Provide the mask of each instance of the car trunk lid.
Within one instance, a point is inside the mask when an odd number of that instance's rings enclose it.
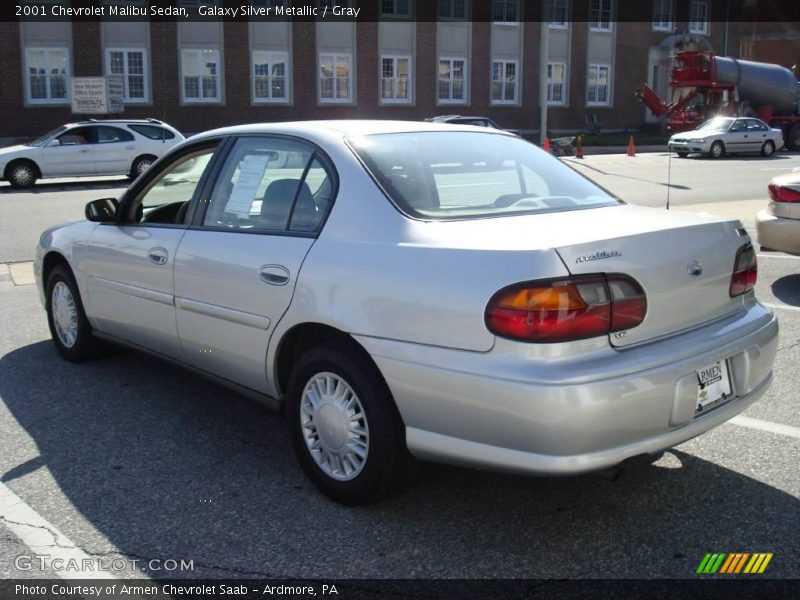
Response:
[[[572,274],[617,273],[633,277],[644,289],[647,301],[647,311],[644,321],[634,328],[610,334],[610,343],[617,347],[628,346],[679,332],[716,319],[736,311],[742,302],[728,294],[737,249],[749,241],[739,221],[663,212],[657,222],[653,223],[652,215],[626,215],[625,235],[619,235],[618,225],[607,226],[606,219],[614,218],[611,212],[594,211],[599,214],[592,226],[597,234],[597,241],[557,245],[556,250]],[[603,235],[604,230],[611,231],[608,236]]]

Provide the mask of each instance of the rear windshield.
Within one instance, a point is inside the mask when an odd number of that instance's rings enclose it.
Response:
[[[129,124],[128,127],[131,129],[148,138],[156,140],[168,139],[174,139],[175,135],[173,132],[161,127],[150,125]]]
[[[531,144],[516,137],[478,132],[417,132],[413,133],[378,134],[351,138],[347,141],[387,195],[401,211],[412,217],[428,220],[464,219],[590,208],[619,204],[618,200],[553,157]]]

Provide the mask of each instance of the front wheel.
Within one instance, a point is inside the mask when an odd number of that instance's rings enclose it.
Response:
[[[775,151],[775,144],[770,139],[764,142],[761,148],[761,155],[767,157],[772,156]]]
[[[688,152],[682,151],[678,151],[676,155],[680,158],[685,158],[688,156]]]
[[[10,164],[7,169],[6,177],[12,187],[19,188],[28,188],[34,185],[38,176],[38,170],[35,164],[27,160],[18,160]]]
[[[73,276],[69,269],[63,266],[55,266],[47,279],[47,293],[46,308],[48,320],[48,324],[55,347],[61,356],[72,362],[82,362],[94,356],[99,346],[99,341],[92,336],[91,328],[83,308],[77,285]]]
[[[724,144],[720,141],[715,141],[712,145],[709,153],[711,157],[716,159],[724,156],[725,152]]]
[[[351,341],[341,340],[327,343],[309,351],[301,357],[293,370],[289,381],[287,399],[287,417],[293,448],[304,471],[318,489],[335,501],[345,504],[362,504],[385,497],[400,484],[411,460],[406,449],[403,424],[387,385],[368,356]]]

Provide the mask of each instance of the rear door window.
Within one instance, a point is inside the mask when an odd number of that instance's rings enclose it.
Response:
[[[134,139],[133,135],[129,132],[117,127],[103,126],[96,127],[97,139],[97,143],[103,144],[104,143],[112,143],[133,141]]]

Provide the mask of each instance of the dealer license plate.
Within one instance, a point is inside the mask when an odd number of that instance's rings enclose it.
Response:
[[[718,406],[731,399],[733,396],[731,388],[728,365],[726,360],[721,360],[703,367],[696,371],[697,375],[698,383],[696,415],[704,413]]]

